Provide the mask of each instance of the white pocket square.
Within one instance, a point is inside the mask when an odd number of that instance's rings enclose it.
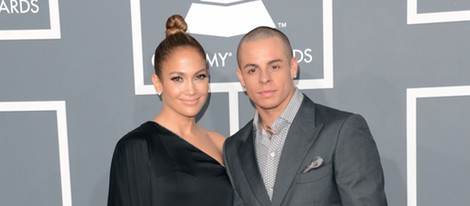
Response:
[[[324,162],[324,160],[319,156],[315,156],[311,162],[303,169],[302,173],[306,173],[311,171],[312,170],[316,169],[322,166]]]

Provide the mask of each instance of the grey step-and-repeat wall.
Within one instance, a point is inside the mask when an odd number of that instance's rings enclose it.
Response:
[[[344,1],[336,0],[266,0],[262,1],[228,0],[155,1],[125,0],[120,1],[102,0],[61,1],[57,0],[0,0],[0,206],[46,205],[51,206],[85,206],[106,204],[110,160],[116,141],[127,132],[155,116],[161,107],[150,80],[152,69],[151,61],[154,48],[163,38],[164,24],[168,16],[177,13],[186,17],[192,34],[205,46],[211,71],[211,94],[208,106],[200,120],[201,125],[229,136],[253,117],[254,110],[239,84],[235,74],[236,64],[236,46],[243,33],[257,25],[270,25],[283,31],[291,38],[295,55],[300,61],[300,77],[296,80],[298,88],[318,103],[361,114],[366,118],[377,143],[384,169],[389,205],[396,206],[470,205],[470,126],[470,2],[466,0],[403,0],[399,1],[373,0]]]

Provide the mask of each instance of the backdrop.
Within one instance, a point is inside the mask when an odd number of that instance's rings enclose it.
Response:
[[[165,1],[125,0],[121,1],[0,0],[0,205],[17,206],[41,205],[54,206],[106,205],[110,161],[114,147],[119,138],[142,123],[155,117],[162,106],[151,85],[152,66],[151,61],[154,48],[164,37],[164,24],[168,16],[179,13],[187,18],[190,31],[205,47],[211,72],[211,93],[209,102],[199,122],[204,126],[230,136],[253,117],[254,109],[235,77],[236,62],[236,46],[243,33],[258,25],[268,25],[278,28],[289,36],[300,65],[300,75],[296,82],[299,89],[318,103],[361,114],[366,118],[377,143],[384,169],[387,197],[391,206],[420,206],[469,205],[470,174],[470,57],[470,2],[466,0],[401,0],[397,1],[375,0],[342,1],[336,0],[254,0],[215,0]]]

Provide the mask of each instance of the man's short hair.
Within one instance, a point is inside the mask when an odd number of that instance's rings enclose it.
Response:
[[[293,53],[292,48],[290,42],[288,38],[284,33],[277,29],[270,27],[264,26],[260,26],[252,30],[243,36],[238,45],[237,50],[237,58],[238,64],[240,61],[239,57],[240,55],[240,51],[241,45],[245,43],[245,42],[252,41],[260,40],[273,37],[279,37],[283,43],[283,45],[286,55],[289,59],[293,57]]]

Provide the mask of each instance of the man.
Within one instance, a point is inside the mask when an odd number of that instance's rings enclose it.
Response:
[[[239,131],[227,140],[224,145],[224,162],[236,193],[245,206],[263,206],[267,205],[300,206],[312,205],[325,206],[347,205],[362,206],[383,206],[387,205],[384,189],[383,173],[377,148],[365,120],[360,115],[344,112],[314,103],[295,87],[293,78],[298,74],[298,64],[287,37],[279,30],[267,27],[258,27],[246,34],[238,45],[237,57],[238,63],[237,76],[256,109],[255,117]]]

